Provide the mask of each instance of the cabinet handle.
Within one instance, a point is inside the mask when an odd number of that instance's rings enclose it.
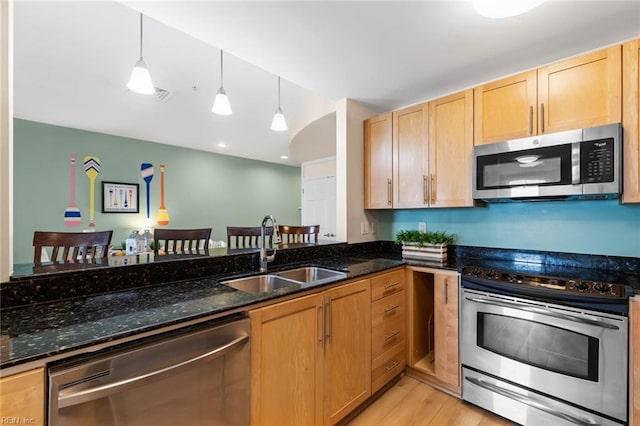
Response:
[[[533,107],[531,104],[529,111],[529,134],[532,135],[533,133]]]
[[[448,278],[445,278],[445,291],[444,289],[445,297],[445,304],[448,304]]]
[[[387,307],[385,307],[384,312],[385,316],[386,315],[390,313],[393,312],[399,308],[399,306],[394,304]]]
[[[332,343],[332,300],[330,296],[327,304],[328,306],[328,313],[329,319],[328,332],[326,335],[327,341],[328,343]]]
[[[545,129],[544,124],[544,103],[541,103],[540,108],[540,126],[541,130],[540,133],[544,133]]]
[[[428,205],[428,191],[427,182],[428,180],[426,175],[423,175],[423,201],[425,205]]]
[[[391,206],[392,204],[392,179],[388,178],[387,182],[388,186],[388,205]]]
[[[323,349],[324,349],[324,345],[325,339],[324,340],[325,334],[325,327],[324,310],[324,306],[322,303],[318,308],[320,315],[321,323],[321,336],[319,340],[321,344]]]
[[[392,339],[393,339],[399,335],[400,333],[400,331],[393,331],[389,334],[384,336],[385,343],[386,342],[387,342]]]
[[[397,282],[390,282],[385,284],[385,291],[393,290],[394,288],[395,287],[401,283]]]
[[[434,204],[436,201],[436,195],[435,184],[436,178],[434,174],[430,174],[430,200],[431,204]]]
[[[389,366],[385,368],[385,373],[388,373],[392,371],[401,364],[400,363],[400,362],[394,360]]]

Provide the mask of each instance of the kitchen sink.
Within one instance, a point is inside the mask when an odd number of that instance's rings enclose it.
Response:
[[[269,274],[265,275],[260,275],[224,281],[220,282],[222,284],[244,292],[253,293],[263,293],[283,288],[300,286],[300,283],[276,275]]]
[[[302,267],[275,273],[275,275],[296,281],[303,283],[316,283],[336,280],[346,278],[346,273],[319,267]]]

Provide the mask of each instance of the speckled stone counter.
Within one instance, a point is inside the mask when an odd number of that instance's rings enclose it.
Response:
[[[9,374],[54,360],[124,341],[136,339],[140,336],[247,310],[255,305],[309,290],[309,286],[295,286],[267,293],[249,294],[222,285],[219,281],[258,273],[258,252],[249,250],[218,256],[191,257],[122,266],[19,277],[0,285],[0,330],[1,334],[0,365],[3,374]],[[640,258],[625,258],[457,246],[452,248],[449,259],[445,264],[402,260],[400,247],[390,242],[353,244],[338,243],[300,246],[278,251],[274,262],[269,263],[269,271],[275,271],[302,266],[321,266],[346,272],[345,281],[407,264],[438,269],[460,270],[465,266],[482,266],[531,273],[607,281],[630,285],[640,293]]]

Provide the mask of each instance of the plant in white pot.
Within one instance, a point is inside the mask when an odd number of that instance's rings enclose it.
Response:
[[[404,258],[422,260],[445,261],[447,258],[447,246],[455,242],[455,234],[449,234],[443,231],[439,231],[423,232],[415,230],[400,230],[396,235],[396,242],[403,245],[402,254]]]

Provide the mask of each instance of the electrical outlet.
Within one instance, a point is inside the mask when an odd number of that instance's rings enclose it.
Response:
[[[420,232],[426,233],[426,222],[419,222],[418,224],[418,228]]]
[[[376,222],[370,222],[370,232],[371,234],[375,234],[376,232]]]
[[[367,222],[361,222],[361,234],[364,235],[369,233],[369,223]]]

